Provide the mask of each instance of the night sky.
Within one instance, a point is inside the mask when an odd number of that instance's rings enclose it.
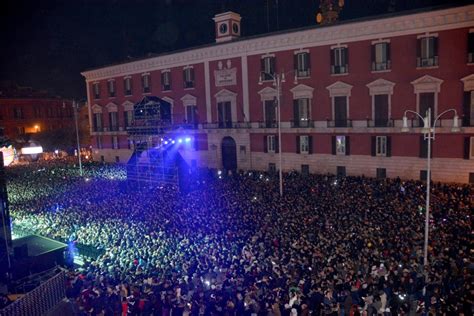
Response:
[[[31,86],[37,89],[45,89],[56,94],[72,98],[85,98],[85,84],[80,72],[90,68],[99,67],[136,58],[214,42],[214,25],[212,18],[215,14],[232,10],[242,15],[242,36],[246,36],[265,33],[277,30],[277,11],[280,30],[315,25],[315,13],[319,6],[319,0],[156,0],[152,1],[144,0],[0,0],[0,81],[11,80],[23,86]],[[400,11],[454,3],[468,4],[472,1],[432,0],[346,0],[340,19],[345,20],[386,13],[390,10]],[[267,9],[270,13],[270,18],[267,22]]]

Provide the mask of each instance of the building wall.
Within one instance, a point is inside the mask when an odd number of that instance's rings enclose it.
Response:
[[[267,170],[269,162],[278,165],[278,154],[265,153],[264,135],[277,135],[277,128],[262,128],[260,124],[264,119],[263,99],[276,97],[276,87],[272,81],[259,83],[262,57],[270,54],[275,57],[276,74],[286,73],[286,81],[282,84],[281,101],[283,170],[300,170],[303,163],[309,165],[311,172],[335,172],[336,166],[345,166],[347,174],[374,176],[376,168],[385,168],[388,177],[419,178],[421,170],[425,170],[426,158],[420,158],[420,128],[414,128],[408,133],[401,133],[402,120],[405,110],[420,111],[417,93],[427,88],[436,90],[435,115],[452,108],[458,112],[460,125],[465,113],[465,93],[474,90],[474,63],[467,63],[468,35],[474,31],[474,5],[381,19],[349,23],[265,36],[211,46],[84,72],[86,79],[90,106],[102,109],[103,125],[108,126],[107,105],[112,102],[118,107],[119,121],[122,125],[124,102],[137,103],[144,95],[141,90],[141,75],[148,72],[151,77],[151,94],[173,103],[174,122],[179,125],[185,117],[184,99],[195,98],[198,110],[199,130],[186,130],[189,135],[199,134],[200,150],[182,154],[187,159],[199,158],[198,164],[222,169],[222,139],[229,135],[236,141],[238,168]],[[466,138],[474,137],[473,123],[465,124],[459,133],[451,133],[453,112],[441,119],[441,126],[436,128],[436,139],[433,143],[433,180],[467,182],[470,173],[474,173],[474,150],[466,158]],[[369,125],[373,117],[373,98],[369,85],[382,82],[393,86],[389,95],[390,115],[394,125],[389,127],[375,128]],[[310,118],[315,124],[310,128],[292,128],[294,89],[311,89]],[[419,36],[433,36],[438,38],[438,65],[434,67],[417,67],[417,44]],[[332,94],[342,89],[348,90],[348,119],[352,120],[352,127],[336,128],[327,126],[334,120]],[[374,41],[385,40],[390,42],[391,71],[371,71],[371,47]],[[347,46],[349,70],[347,74],[331,74],[331,49],[335,46]],[[309,51],[311,77],[294,79],[294,53],[302,50]],[[218,120],[218,102],[232,101],[232,119],[234,123],[243,123],[230,129],[218,129],[215,124]],[[391,136],[391,157],[372,157],[372,136]],[[350,136],[350,156],[332,155],[332,136]],[[103,150],[95,149],[96,156],[111,149],[111,135],[118,135],[121,144],[127,144],[126,131],[92,133],[92,138],[102,134]],[[313,154],[297,154],[297,135],[312,135]],[[195,87],[190,89],[183,88],[183,67],[194,67]],[[172,91],[161,91],[161,73],[164,69],[171,71]],[[116,79],[117,97],[107,98],[107,79]],[[123,80],[127,76],[132,76],[132,96],[124,96]],[[95,101],[92,91],[95,83],[101,86],[101,97]],[[124,157],[132,151],[120,149]]]
[[[72,102],[68,100],[58,99],[32,98],[0,98],[0,127],[4,129],[5,136],[11,139],[15,139],[23,134],[73,127],[74,125]],[[21,111],[21,117],[15,116],[14,111]]]

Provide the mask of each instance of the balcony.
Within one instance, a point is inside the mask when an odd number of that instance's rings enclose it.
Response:
[[[348,73],[348,66],[347,64],[345,65],[331,65],[331,74],[344,74]]]
[[[308,68],[303,70],[304,69],[295,70],[297,78],[305,78],[310,77],[311,73],[310,69]]]
[[[275,121],[263,121],[258,122],[259,129],[260,128],[276,128],[278,127],[278,123]]]
[[[103,127],[101,126],[93,126],[93,132],[101,132],[103,131]]]
[[[186,89],[190,88],[194,88],[194,81],[184,81],[184,88]]]
[[[417,66],[418,68],[433,67],[438,66],[438,56],[432,56],[434,57],[424,58],[417,58]]]
[[[352,120],[327,120],[327,127],[330,128],[335,128],[352,127]]]
[[[204,129],[233,129],[231,128],[238,129],[247,129],[251,127],[249,122],[215,122],[211,123],[204,123],[202,124]]]
[[[381,71],[390,70],[391,68],[391,61],[389,60],[385,62],[372,62],[372,71]]]
[[[117,125],[111,125],[113,126],[109,126],[109,131],[111,131],[116,132],[114,131],[119,131],[119,126]]]
[[[314,127],[314,123],[312,120],[306,119],[305,120],[301,119],[296,121],[292,120],[290,121],[291,125],[291,128],[312,128]]]
[[[367,119],[367,127],[394,127],[394,120],[392,119],[381,119],[371,120]]]

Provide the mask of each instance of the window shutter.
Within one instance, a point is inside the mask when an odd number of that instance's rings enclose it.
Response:
[[[434,37],[433,40],[433,48],[434,56],[437,57],[438,55],[439,40],[438,37]]]
[[[331,138],[332,155],[336,155],[336,136],[332,136]]]
[[[265,72],[265,58],[261,58],[260,63],[261,61],[261,72]]]
[[[300,136],[296,136],[296,153],[298,153],[299,155],[300,151]]]
[[[187,70],[183,69],[183,86],[186,87],[186,71]]]
[[[264,152],[267,153],[268,151],[268,142],[267,135],[265,135],[263,136]]]
[[[194,68],[191,68],[190,73],[191,77],[191,81],[194,81],[195,79]]]
[[[298,66],[298,54],[294,54],[294,69],[297,73],[298,69],[299,71]]]
[[[294,99],[296,100],[293,100],[293,107],[294,117],[293,115],[294,122],[294,126],[297,127],[299,126],[299,108],[298,99]]]
[[[470,122],[471,108],[470,104],[471,100],[471,92],[464,92],[463,109],[463,114],[462,121],[463,126],[470,126]]]
[[[375,69],[376,55],[376,45],[371,45],[371,70],[375,70],[376,68]]]
[[[463,158],[466,159],[470,159],[470,137],[465,137],[464,140],[464,153]]]
[[[468,53],[474,53],[474,33],[469,33],[468,36]]]
[[[308,136],[308,142],[309,154],[313,154],[313,136]]]
[[[162,87],[164,87],[165,83],[164,77],[164,73],[162,72],[160,76],[161,82]]]
[[[419,157],[422,158],[427,158],[427,146],[425,144],[424,135],[420,135],[420,140]]]
[[[278,136],[275,136],[275,153],[279,153],[279,140]]]
[[[416,50],[416,65],[417,67],[421,66],[421,43],[422,39],[420,38],[421,39],[417,39]]]
[[[376,136],[371,136],[371,156],[376,156]]]
[[[345,149],[346,149],[345,153],[346,155],[350,155],[350,138],[351,137],[347,136],[345,138]]]
[[[331,49],[330,52],[330,64],[331,66],[335,66],[335,49]]]
[[[391,62],[391,45],[390,43],[386,43],[386,52],[387,62]]]
[[[310,53],[305,53],[307,65],[307,69],[309,70],[311,69],[311,65],[310,58],[311,57]]]
[[[386,136],[386,155],[387,157],[391,157],[391,136]]]
[[[347,67],[348,67],[349,59],[348,53],[348,49],[347,47],[343,49],[344,53],[344,63],[343,65]],[[346,72],[348,72],[347,69]]]
[[[271,57],[270,60],[271,74],[275,74],[276,72],[276,62],[275,57]]]

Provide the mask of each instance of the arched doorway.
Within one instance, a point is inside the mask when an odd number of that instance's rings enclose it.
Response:
[[[222,160],[223,168],[227,171],[231,170],[236,172],[237,168],[237,161],[236,144],[235,140],[231,137],[228,136],[223,138],[222,143]]]

